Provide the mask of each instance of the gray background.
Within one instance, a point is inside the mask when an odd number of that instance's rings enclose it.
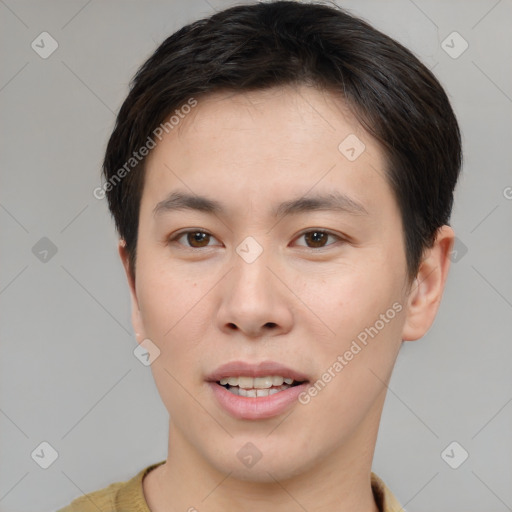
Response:
[[[186,23],[234,3],[230,1],[44,1],[0,0],[2,65],[0,70],[1,150],[0,220],[2,233],[0,280],[1,331],[0,512],[53,511],[79,495],[131,477],[146,465],[165,459],[167,452],[167,413],[160,401],[150,371],[132,355],[136,345],[130,322],[128,290],[116,250],[116,235],[104,200],[96,200],[91,191],[100,184],[99,171],[106,142],[134,71],[165,37]],[[512,79],[510,65],[512,4],[510,0],[452,1],[438,2],[430,0],[352,1],[339,2],[410,48],[436,73],[451,97],[463,131],[465,160],[452,219],[459,240],[441,309],[432,330],[420,341],[405,344],[400,354],[387,397],[373,467],[409,511],[494,512],[512,510],[512,342],[512,198],[511,145]],[[453,470],[440,455],[455,440],[470,454],[468,460]],[[60,46],[45,60],[30,47],[43,30],[49,32]],[[30,455],[45,440],[59,453],[49,469],[42,469]],[[456,30],[470,46],[458,59],[447,54],[441,43]],[[452,52],[462,49],[461,39],[447,39]],[[450,460],[461,460],[461,448],[455,449]],[[58,251],[53,254],[44,238],[49,238]]]

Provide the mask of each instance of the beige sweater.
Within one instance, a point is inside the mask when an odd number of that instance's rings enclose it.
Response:
[[[158,466],[166,462],[164,461],[153,464],[143,469],[131,479],[125,482],[116,482],[103,489],[84,495],[74,500],[70,505],[57,511],[60,512],[151,512],[145,499],[143,491],[142,481],[145,475]],[[371,475],[371,481],[374,497],[380,512],[404,512],[398,501],[380,478],[372,472]]]

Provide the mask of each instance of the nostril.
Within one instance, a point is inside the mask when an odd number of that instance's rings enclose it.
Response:
[[[265,325],[265,327],[268,327],[273,328],[277,326],[278,325],[272,322],[267,322]]]

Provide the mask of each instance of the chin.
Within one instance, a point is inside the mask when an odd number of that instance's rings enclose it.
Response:
[[[254,442],[248,441],[240,443],[233,443],[237,446],[233,449],[234,457],[225,456],[232,450],[228,448],[223,448],[221,453],[212,454],[208,457],[212,466],[222,474],[230,474],[230,477],[238,480],[257,483],[276,483],[276,480],[283,481],[290,479],[307,471],[315,464],[308,454],[297,451],[297,443],[291,443],[288,448],[281,444],[280,450],[264,439],[255,439]]]
[[[285,463],[276,465],[277,464],[264,463],[261,460],[258,464],[251,468],[240,468],[239,465],[235,465],[231,464],[231,467],[225,467],[224,472],[225,474],[230,473],[230,478],[242,481],[266,484],[275,484],[277,480],[280,482],[288,480],[300,474],[304,471],[302,467],[297,467],[297,465],[290,465],[289,461]]]

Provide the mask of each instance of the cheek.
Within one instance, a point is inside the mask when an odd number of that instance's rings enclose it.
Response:
[[[340,278],[336,281],[328,281],[330,286],[322,288],[326,295],[317,293],[318,314],[334,333],[323,339],[318,336],[312,336],[316,341],[314,350],[317,373],[312,394],[304,397],[304,419],[318,438],[318,444],[323,439],[341,439],[351,434],[370,413],[381,394],[394,365],[401,343],[400,335],[404,319],[404,309],[397,287],[389,280],[376,282],[367,275],[354,274],[349,277]]]
[[[321,319],[328,336],[342,344],[356,336],[360,332],[379,319],[380,315],[385,313],[396,302],[401,300],[400,288],[398,285],[401,281],[391,268],[387,268],[381,264],[373,263],[363,264],[361,261],[359,265],[345,265],[342,269],[338,268],[332,269],[327,274],[314,276],[310,274],[306,277],[297,277],[295,283],[300,279],[304,301],[317,318]]]
[[[167,357],[172,355],[171,361],[176,361],[178,355],[181,357],[194,350],[204,336],[204,331],[211,322],[207,313],[208,301],[204,300],[208,289],[212,287],[214,283],[211,278],[198,280],[181,272],[177,269],[169,269],[168,263],[164,265],[153,264],[146,267],[140,274],[140,285],[137,290],[142,321],[145,329],[146,336],[152,340],[161,350],[161,355]]]
[[[319,334],[310,336],[315,340],[314,349],[318,383],[318,395],[311,399],[317,412],[313,416],[322,415],[328,410],[341,418],[352,418],[354,425],[363,418],[383,388],[383,384],[392,370],[400,346],[405,307],[400,292],[399,280],[393,273],[392,269],[377,265],[364,268],[351,267],[349,272],[338,272],[324,279],[320,287],[309,286],[309,306],[322,320],[317,330]],[[320,337],[320,331],[329,333],[324,337]],[[328,332],[323,325],[329,326]],[[346,427],[350,428],[348,420]]]
[[[205,287],[199,282],[181,277],[179,272],[154,271],[145,273],[138,291],[141,316],[146,335],[160,350],[159,357],[152,363],[151,368],[155,383],[162,400],[170,414],[174,411],[186,411],[194,408],[194,403],[186,389],[190,386],[192,377],[195,381],[201,377],[197,374],[198,359],[205,339],[205,334],[211,324],[210,316],[207,310],[207,301],[201,300],[205,295]]]

